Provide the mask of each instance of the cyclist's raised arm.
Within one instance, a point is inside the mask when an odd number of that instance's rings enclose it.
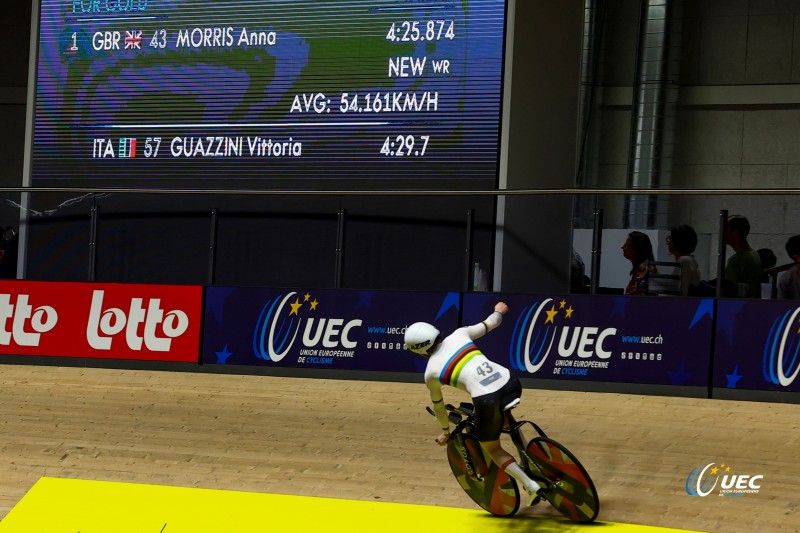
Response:
[[[494,312],[481,323],[466,327],[467,333],[472,340],[474,340],[481,337],[501,324],[503,315],[508,312],[508,306],[503,302],[498,302],[495,306]]]

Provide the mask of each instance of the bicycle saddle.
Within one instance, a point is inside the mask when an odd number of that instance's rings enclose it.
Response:
[[[514,408],[521,402],[521,398],[516,398],[505,406],[503,409],[504,412],[510,410]]]

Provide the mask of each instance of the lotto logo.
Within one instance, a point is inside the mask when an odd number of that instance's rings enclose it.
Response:
[[[115,307],[103,309],[104,290],[94,290],[87,328],[87,340],[92,348],[103,350],[111,350],[113,337],[124,331],[128,347],[133,350],[141,350],[143,342],[148,350],[162,352],[169,351],[172,339],[181,335],[188,329],[189,321],[188,316],[182,310],[171,310],[165,314],[160,305],[160,299],[150,299],[145,308],[142,298],[132,298],[127,312]],[[143,326],[141,336],[139,332],[139,326]]]
[[[13,343],[20,346],[38,346],[41,338],[41,334],[48,332],[54,328],[58,320],[58,315],[55,308],[45,305],[34,308],[29,304],[29,294],[18,294],[12,304],[12,296],[8,294],[0,294],[0,344],[8,346]]]

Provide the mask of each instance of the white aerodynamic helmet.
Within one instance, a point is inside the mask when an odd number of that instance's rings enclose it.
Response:
[[[440,333],[440,331],[431,324],[423,322],[417,322],[407,327],[404,337],[404,342],[410,351],[423,355],[428,355],[428,351],[433,345]]]

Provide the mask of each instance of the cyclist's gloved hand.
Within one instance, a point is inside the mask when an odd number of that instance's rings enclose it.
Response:
[[[449,432],[443,432],[440,436],[436,438],[436,442],[441,446],[445,446],[449,440],[450,434]]]

